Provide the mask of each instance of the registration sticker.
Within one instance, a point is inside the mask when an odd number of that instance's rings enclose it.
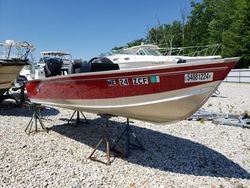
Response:
[[[150,75],[150,82],[153,83],[159,83],[160,81],[160,77],[156,75],[152,75],[151,77]]]
[[[147,77],[135,77],[133,78],[132,79],[133,85],[142,85],[150,83],[149,82]]]
[[[186,83],[201,82],[212,81],[213,79],[213,72],[210,72],[206,73],[191,73],[185,74],[184,78],[184,82]]]

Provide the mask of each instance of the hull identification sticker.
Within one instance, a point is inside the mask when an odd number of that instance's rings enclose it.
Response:
[[[202,82],[212,81],[213,79],[213,72],[209,72],[207,73],[189,73],[184,75],[184,82],[187,83]]]

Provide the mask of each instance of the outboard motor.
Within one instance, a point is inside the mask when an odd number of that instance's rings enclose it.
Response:
[[[61,70],[63,62],[61,59],[57,58],[50,58],[52,59],[47,59],[45,62],[45,66],[44,68],[45,72],[45,76],[47,77],[58,76],[56,75],[61,75]]]

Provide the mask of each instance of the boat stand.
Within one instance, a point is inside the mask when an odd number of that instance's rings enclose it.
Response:
[[[42,105],[34,103],[29,103],[25,105],[28,106],[33,112],[33,114],[30,121],[29,122],[25,130],[25,133],[29,135],[32,131],[33,132],[38,132],[38,122],[40,123],[41,127],[44,131],[48,132],[48,130],[44,125],[41,119],[41,115],[40,110],[45,107],[42,106]],[[33,131],[32,130],[33,124],[35,124],[35,130]]]
[[[108,115],[101,115],[102,118],[105,118],[106,122],[105,126],[103,127],[101,133],[102,131],[102,137],[99,141],[97,145],[96,145],[94,149],[91,153],[88,158],[89,159],[93,161],[96,161],[104,164],[109,165],[111,164],[110,155],[110,140],[109,119],[112,116]],[[96,151],[100,145],[102,143],[104,142],[106,149],[106,154],[107,160],[106,162],[101,160],[94,156],[93,156]]]
[[[114,144],[111,148],[110,139],[111,141],[109,132],[110,134],[109,119],[113,116],[109,115],[101,115],[101,117],[106,119],[106,123],[105,126],[102,131],[102,138],[101,138],[88,158],[89,160],[100,162],[104,164],[109,165],[111,164],[110,155],[111,152],[121,155],[127,158],[129,156],[130,152],[130,150],[138,150],[145,151],[144,147],[142,145],[135,134],[130,126],[129,122],[129,118],[127,118],[126,126],[119,137],[114,141]],[[100,160],[93,156],[96,151],[100,145],[103,141],[106,147],[106,153],[107,161],[105,162],[101,160]],[[116,147],[122,139],[125,136],[124,152],[122,152],[116,149]],[[130,137],[131,139],[131,134],[136,144],[132,143]]]
[[[142,145],[134,132],[131,127],[129,123],[129,118],[127,118],[126,126],[125,128],[119,137],[114,141],[114,145],[111,147],[111,151],[113,151],[120,154],[124,154],[125,158],[127,158],[130,154],[130,150],[138,150],[145,151],[145,149]],[[123,136],[125,137],[124,150],[124,152],[118,151],[116,148],[116,147],[123,137]],[[137,144],[131,143],[131,141],[130,136],[131,134],[133,138],[136,143]]]
[[[72,115],[69,120],[68,119],[67,125],[76,126],[77,126],[81,123],[88,124],[90,123],[88,122],[86,116],[80,111],[74,111]],[[75,119],[76,123],[75,124],[69,123],[73,121],[73,118],[75,114],[77,114],[76,121]],[[84,119],[84,121],[81,121],[80,117],[80,113],[83,117]]]

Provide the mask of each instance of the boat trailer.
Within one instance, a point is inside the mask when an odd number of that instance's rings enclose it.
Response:
[[[211,121],[215,124],[225,125],[232,126],[240,127],[245,128],[250,128],[250,114],[246,112],[243,114],[230,114],[216,113],[203,110],[199,110],[189,118],[188,119],[188,120],[205,121],[203,120]]]

